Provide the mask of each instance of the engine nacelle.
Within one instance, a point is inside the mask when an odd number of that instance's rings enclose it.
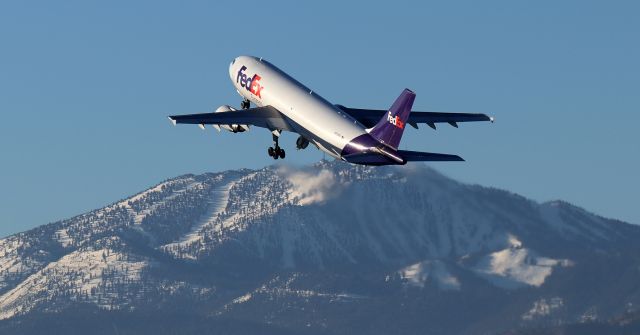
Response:
[[[302,136],[299,136],[297,140],[296,141],[296,148],[299,149],[306,149],[309,144],[309,140]]]
[[[243,132],[249,130],[249,126],[247,125],[235,124],[228,124],[222,125],[222,123],[219,127],[234,133]],[[236,109],[230,106],[226,105],[222,105],[215,110],[215,113],[231,112],[236,111]],[[214,127],[219,128],[215,126],[214,124]]]

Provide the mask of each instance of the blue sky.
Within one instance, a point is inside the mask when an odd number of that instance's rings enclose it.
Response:
[[[0,237],[97,208],[176,175],[247,167],[256,168],[274,163],[265,153],[271,139],[267,130],[255,129],[243,134],[204,132],[194,126],[171,127],[165,115],[211,111],[221,104],[237,105],[240,101],[226,74],[230,60],[240,54],[263,56],[332,102],[355,107],[387,108],[405,86],[418,93],[414,109],[487,113],[496,116],[496,124],[466,124],[457,129],[443,125],[436,131],[407,129],[402,148],[460,154],[468,162],[430,164],[442,172],[461,181],[507,189],[539,201],[563,199],[605,216],[640,224],[640,144],[640,57],[638,1],[474,1],[361,3],[321,1],[312,3],[261,1],[226,2],[102,1],[1,1],[0,12]],[[317,150],[294,151],[295,135],[285,134],[282,142],[289,164],[305,165],[323,158]]]

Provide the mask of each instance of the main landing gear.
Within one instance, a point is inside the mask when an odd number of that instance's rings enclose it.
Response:
[[[281,158],[279,159],[284,159],[285,157],[285,150],[279,147],[278,143],[278,139],[279,137],[274,134],[273,135],[274,147],[269,147],[268,150],[268,155],[273,158],[276,159]]]

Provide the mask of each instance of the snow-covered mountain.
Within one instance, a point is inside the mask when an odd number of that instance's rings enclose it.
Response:
[[[11,327],[20,327],[10,322],[35,315],[65,315],[79,307],[121,313],[151,312],[155,315],[195,314],[203,320],[225,321],[226,328],[248,323],[264,330],[318,333],[489,333],[521,327],[546,326],[605,319],[637,310],[640,299],[640,227],[603,218],[559,200],[541,204],[502,190],[458,183],[423,165],[377,168],[351,166],[336,161],[299,169],[282,166],[177,177],[101,209],[0,239],[0,319]]]

